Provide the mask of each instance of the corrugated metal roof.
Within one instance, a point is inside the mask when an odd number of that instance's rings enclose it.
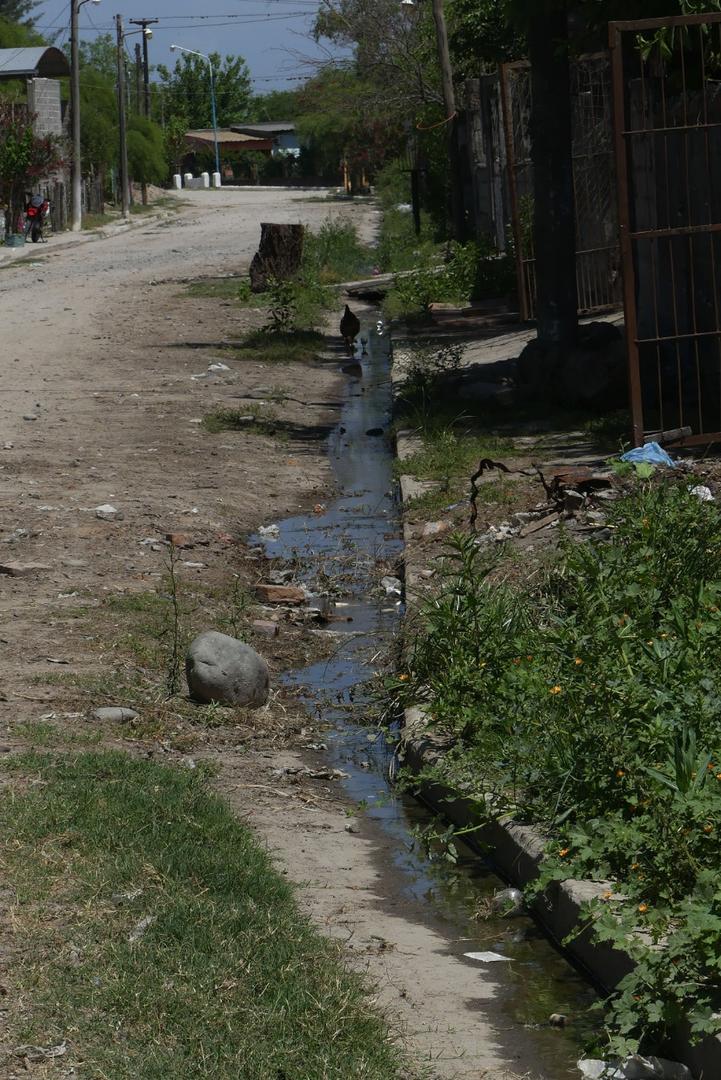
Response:
[[[293,122],[279,122],[260,122],[252,124],[239,125],[233,125],[231,130],[241,133],[263,135],[276,135],[295,131],[295,126]]]
[[[0,79],[26,77],[56,77],[68,75],[70,71],[69,64],[63,52],[56,47],[31,47],[0,49]]]
[[[219,129],[217,133],[218,142],[222,144],[242,144],[251,142],[254,143],[261,141],[265,142],[269,140],[260,140],[250,135],[241,133],[228,129]],[[186,132],[186,138],[200,141],[214,143],[214,134],[213,129],[197,129]]]

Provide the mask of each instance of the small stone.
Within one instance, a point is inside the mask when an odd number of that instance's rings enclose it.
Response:
[[[421,532],[421,538],[439,537],[449,532],[451,528],[451,523],[446,521],[439,521],[437,522],[429,522],[424,525]]]
[[[187,534],[180,532],[169,532],[165,534],[165,539],[172,545],[178,548],[192,548],[194,544]]]
[[[261,620],[254,620],[251,624],[253,629],[258,633],[267,637],[274,638],[279,635],[279,627],[277,623],[271,621]]]
[[[276,603],[281,604],[298,605],[306,602],[306,594],[300,587],[287,585],[260,584],[255,587],[255,594],[259,600],[265,603],[272,604]]]
[[[0,564],[0,574],[16,577],[32,576],[42,572],[50,571],[51,567],[48,565],[40,563],[27,563],[23,564],[14,562],[10,562]]]
[[[134,710],[128,707],[117,706],[113,707],[101,707],[94,710],[91,717],[102,722],[127,722],[137,719],[140,715]]]
[[[14,448],[14,443],[11,441],[6,441],[3,445],[3,449],[6,450],[10,450]]]
[[[382,427],[375,427],[367,430],[365,435],[372,437],[378,437],[383,435],[384,431]]]
[[[564,508],[569,511],[580,509],[585,504],[585,497],[581,492],[570,489],[564,491],[563,498]]]
[[[566,1026],[568,1022],[568,1018],[567,1015],[559,1013],[552,1013],[549,1018],[550,1025],[557,1028],[562,1028]]]
[[[123,513],[111,504],[104,504],[95,508],[95,514],[98,519],[111,521],[123,519]]]
[[[194,699],[200,702],[259,707],[266,703],[269,695],[270,673],[264,658],[248,645],[230,636],[214,631],[207,631],[194,639],[189,648],[186,657],[186,675],[190,692]]]
[[[38,415],[32,414],[24,414],[23,419],[27,421],[35,421],[39,419]]]

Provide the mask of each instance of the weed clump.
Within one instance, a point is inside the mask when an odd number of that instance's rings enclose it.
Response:
[[[721,928],[721,685],[721,509],[689,493],[688,480],[645,483],[609,513],[610,543],[563,544],[559,562],[540,586],[520,588],[488,580],[492,564],[470,537],[457,536],[449,547],[442,590],[425,609],[411,649],[408,674],[394,685],[402,703],[423,703],[431,724],[453,738],[454,747],[439,768],[444,782],[476,801],[480,813],[506,814],[541,827],[549,842],[538,889],[555,879],[578,877],[617,882],[619,891],[590,906],[587,915],[598,937],[631,951],[637,966],[617,987],[610,1004],[611,1048],[618,1053],[660,1044],[683,1017],[696,1037],[718,1029],[718,944]]]

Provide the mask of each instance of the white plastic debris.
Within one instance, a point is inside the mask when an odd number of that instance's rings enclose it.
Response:
[[[690,493],[698,498],[703,502],[707,502],[716,501],[710,489],[704,485],[697,485],[689,489]]]
[[[397,577],[391,576],[384,576],[381,580],[381,585],[384,589],[387,595],[393,595],[402,596],[402,583]]]
[[[520,890],[516,888],[506,888],[495,893],[492,900],[492,906],[495,911],[503,915],[509,915],[516,914],[523,909],[523,896]]]
[[[215,362],[208,365],[208,371],[213,372],[217,372],[228,371],[230,370],[229,366],[221,362]]]
[[[470,952],[462,954],[467,958],[484,963],[489,963],[503,961],[510,961],[509,957],[490,951],[488,952]]]
[[[156,916],[146,916],[137,923],[128,936],[128,943],[133,944],[140,940],[148,929],[156,920]]]
[[[258,530],[258,534],[265,539],[272,540],[278,540],[280,533],[279,526],[276,524],[272,524],[268,526],[260,526]]]
[[[577,1062],[578,1069],[587,1080],[692,1080],[692,1075],[688,1067],[680,1063],[651,1056],[644,1056],[636,1054],[630,1056],[622,1063],[605,1062],[598,1059],[582,1059]]]

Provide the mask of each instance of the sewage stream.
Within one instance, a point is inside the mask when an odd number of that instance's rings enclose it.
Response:
[[[379,560],[392,567],[402,556],[400,511],[394,493],[392,448],[386,434],[391,419],[390,344],[381,324],[372,323],[363,330],[362,378],[349,378],[341,417],[329,440],[329,454],[340,495],[323,513],[292,517],[278,523],[278,538],[253,537],[270,559],[293,566],[293,575],[321,593],[330,590],[335,649],[331,657],[285,675],[285,684],[296,689],[309,712],[323,725],[328,763],[348,774],[342,782],[349,798],[392,841],[394,888],[400,891],[408,918],[418,918],[446,938],[449,953],[470,964],[463,952],[492,950],[508,957],[510,961],[478,966],[478,977],[496,988],[492,1002],[481,1005],[515,1071],[553,1080],[579,1075],[575,1065],[590,1029],[583,1015],[594,994],[528,917],[478,919],[475,914],[504,883],[470,850],[459,844],[460,859],[454,864],[416,840],[417,829],[434,821],[427,810],[411,799],[396,792],[387,777],[392,752],[377,729],[362,724],[371,697],[365,685],[400,630],[401,601],[379,589]],[[566,1013],[573,1021],[562,1030],[549,1026],[551,1013]]]

